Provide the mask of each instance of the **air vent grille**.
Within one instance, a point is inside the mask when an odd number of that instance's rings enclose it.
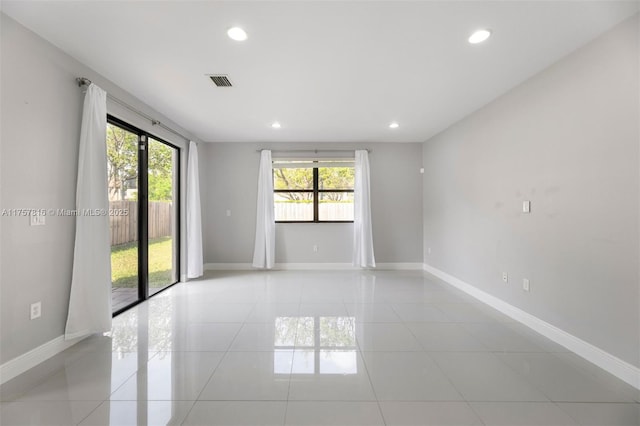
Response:
[[[232,87],[232,85],[230,81],[226,75],[209,75],[210,78],[217,87]]]

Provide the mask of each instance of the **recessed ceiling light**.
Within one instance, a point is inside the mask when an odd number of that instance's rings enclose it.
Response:
[[[487,29],[481,29],[476,31],[468,38],[468,42],[472,44],[476,44],[481,43],[487,40],[491,35],[491,31]]]
[[[400,125],[396,122],[393,122],[389,124],[389,128],[394,129],[398,128],[399,126]]]
[[[232,39],[236,41],[243,41],[247,39],[248,38],[247,34],[242,28],[238,27],[232,27],[227,31],[227,35]]]
[[[281,128],[281,124],[280,123],[276,121],[277,122],[272,123],[271,127],[275,129],[277,129]]]

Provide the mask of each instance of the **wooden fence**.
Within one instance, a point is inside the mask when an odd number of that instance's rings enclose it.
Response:
[[[117,245],[137,241],[138,237],[138,205],[137,201],[110,201],[109,206],[114,214],[110,214],[110,225],[111,245]],[[164,237],[172,235],[173,221],[173,207],[171,202],[148,202],[148,215],[149,221],[148,225],[149,235],[149,239]],[[126,211],[129,214],[122,214]]]
[[[275,217],[284,220],[302,221],[309,220],[313,221],[313,205],[310,203],[289,203],[275,202]],[[353,220],[354,216],[354,205],[351,203],[319,203],[319,215],[322,220],[332,221],[333,220]]]

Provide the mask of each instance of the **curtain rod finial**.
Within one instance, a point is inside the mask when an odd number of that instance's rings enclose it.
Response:
[[[92,83],[91,80],[88,79],[83,77],[79,77],[75,79],[79,87],[86,86],[90,85]]]

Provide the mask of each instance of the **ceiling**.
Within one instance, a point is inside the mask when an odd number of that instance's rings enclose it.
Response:
[[[15,19],[206,142],[423,142],[638,11],[638,2],[594,1],[346,1],[12,1],[2,0],[2,12]],[[469,45],[467,37],[477,28],[490,28],[494,34],[486,43]],[[226,29],[237,25],[243,27],[250,37],[242,43],[227,38]],[[213,85],[207,74],[227,74],[235,87],[221,89]],[[396,130],[388,127],[392,120],[401,124]],[[281,122],[281,129],[270,128],[274,120]]]

